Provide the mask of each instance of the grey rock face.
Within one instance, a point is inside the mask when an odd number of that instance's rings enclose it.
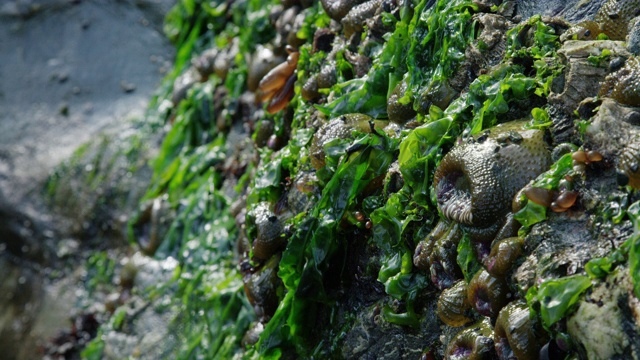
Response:
[[[561,93],[552,93],[549,97],[549,103],[560,106],[566,114],[570,114],[577,109],[578,105],[584,98],[596,96],[600,88],[600,84],[608,73],[610,73],[608,61],[603,64],[595,64],[589,61],[589,57],[599,56],[605,49],[611,52],[609,59],[622,58],[627,58],[631,55],[625,48],[623,42],[615,41],[578,41],[570,40],[565,42],[562,48],[557,52],[565,58],[567,68],[564,73],[564,85]]]
[[[640,56],[640,17],[638,17],[632,25],[630,23],[630,29],[629,34],[627,40],[627,46],[629,51],[634,54]]]
[[[549,0],[545,1],[533,0],[516,0],[516,12],[525,19],[537,14],[552,16],[564,17],[567,21],[576,22],[592,19],[606,0],[599,0],[585,1],[577,0]]]

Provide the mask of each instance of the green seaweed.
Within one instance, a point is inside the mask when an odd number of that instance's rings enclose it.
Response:
[[[482,266],[478,260],[476,253],[473,248],[470,237],[465,233],[458,246],[457,250],[458,254],[457,258],[457,262],[461,269],[465,279],[468,283]]]
[[[418,95],[436,92],[454,76],[477,29],[471,17],[478,10],[472,1],[421,1],[412,9],[409,1],[399,17],[384,16],[385,24],[396,27],[383,44],[373,42],[367,50],[374,59],[370,72],[362,78],[351,78],[353,70],[343,51],[336,54],[338,83],[330,89],[334,101],[315,107],[330,118],[337,115],[358,112],[385,119],[387,97],[400,81],[407,81],[409,89],[400,102],[413,104],[420,126],[392,137],[375,131],[325,145],[326,166],[317,172],[323,193],[308,211],[288,221],[294,231],[283,253],[278,274],[285,285],[279,305],[256,345],[243,352],[239,340],[256,318],[245,296],[233,249],[239,233],[229,209],[231,200],[221,187],[225,179],[217,168],[228,157],[227,135],[216,126],[218,115],[231,126],[230,114],[238,110],[238,98],[246,89],[247,65],[241,54],[234,58],[226,80],[213,75],[205,82],[194,85],[180,103],[166,107],[173,80],[184,70],[192,56],[207,48],[225,49],[233,38],[239,38],[240,54],[253,53],[256,44],[267,43],[274,35],[267,18],[275,0],[264,4],[256,0],[234,2],[181,0],[168,16],[165,31],[178,49],[175,69],[166,79],[162,94],[152,104],[160,118],[175,117],[153,164],[154,176],[145,200],[166,195],[177,214],[155,256],[176,256],[180,263],[171,284],[162,284],[149,292],[150,298],[176,290],[172,305],[185,311],[174,323],[181,335],[176,358],[228,358],[234,356],[277,359],[284,355],[319,356],[324,352],[309,333],[323,309],[335,310],[336,300],[328,274],[342,274],[349,236],[344,227],[363,226],[352,219],[355,210],[369,214],[373,227],[365,239],[379,251],[379,268],[373,269],[388,298],[399,300],[405,305],[399,314],[386,304],[381,313],[386,322],[419,329],[423,314],[416,312],[416,301],[429,285],[428,275],[413,269],[412,256],[416,243],[427,235],[439,218],[432,188],[433,173],[443,155],[459,137],[472,135],[506,120],[514,102],[542,100],[550,91],[551,82],[560,73],[561,67],[543,59],[557,57],[558,40],[552,29],[537,16],[508,32],[507,54],[502,64],[474,80],[464,93],[442,110]],[[294,115],[289,130],[281,113],[271,117],[277,135],[290,134],[290,142],[278,151],[259,149],[257,162],[251,162],[234,191],[247,193],[247,209],[261,201],[275,202],[283,196],[287,178],[309,168],[308,147],[313,135],[308,115],[315,106],[300,99],[300,84],[319,70],[325,53],[311,51],[310,41],[316,29],[328,26],[330,21],[318,2],[306,10],[299,38],[308,40],[300,49],[295,96],[290,103]],[[396,158],[406,186],[391,195],[366,188],[375,180],[381,178]],[[480,266],[465,236],[458,248],[458,262],[467,278]],[[226,115],[214,113],[213,89],[223,85],[229,93],[224,102]],[[546,128],[550,123],[545,109],[532,109],[531,127]],[[528,203],[522,216],[530,225],[544,219],[545,214]],[[564,300],[568,295],[547,284],[538,290]],[[554,320],[562,311],[545,302],[543,306],[548,321]],[[539,180],[542,186],[552,186],[565,167]],[[526,45],[521,41],[525,28],[534,28],[534,43]],[[335,330],[326,341],[333,350],[341,340],[341,332]],[[93,356],[101,344],[97,341],[87,349],[87,357]],[[345,329],[354,321],[348,313],[341,323]]]
[[[573,161],[570,153],[564,155],[553,164],[549,170],[543,173],[536,178],[530,186],[540,188],[551,190],[558,190],[559,182],[568,175],[573,174]],[[514,218],[523,225],[519,232],[520,236],[525,235],[533,225],[546,220],[546,207],[542,206],[532,201],[528,201],[524,195],[520,195],[523,197],[519,200],[526,201],[525,206],[519,211],[514,214]]]
[[[332,116],[355,112],[364,113],[375,118],[385,118],[387,99],[394,87],[406,74],[410,87],[403,101],[408,103],[413,94],[419,94],[430,88],[434,88],[451,77],[464,57],[465,48],[474,37],[474,28],[470,18],[477,9],[471,1],[462,0],[446,1],[438,1],[431,7],[426,6],[430,1],[422,0],[413,11],[402,11],[400,20],[396,22],[394,31],[387,40],[379,56],[376,57],[369,73],[362,78],[356,78],[336,85],[331,89],[339,96],[329,104],[316,107],[326,114]],[[416,109],[418,104],[413,104]]]
[[[543,324],[547,331],[552,331],[552,326],[561,319],[567,316],[579,299],[582,293],[591,287],[591,279],[585,275],[573,275],[564,278],[547,280],[536,287],[531,287],[527,293],[526,298],[530,308],[537,307]]]
[[[289,241],[281,259],[279,274],[287,291],[276,313],[266,326],[265,330],[257,345],[262,355],[272,354],[275,348],[282,346],[293,346],[299,354],[304,354],[308,351],[304,341],[309,328],[304,325],[314,319],[315,310],[319,304],[331,301],[325,289],[324,275],[330,267],[343,262],[334,258],[346,245],[346,241],[339,236],[339,225],[346,211],[353,206],[354,202],[365,187],[375,178],[385,173],[393,159],[393,154],[398,145],[396,140],[379,133],[371,133],[357,138],[354,142],[360,150],[344,155],[340,164],[323,190],[320,199],[307,216],[297,225],[297,229]]]

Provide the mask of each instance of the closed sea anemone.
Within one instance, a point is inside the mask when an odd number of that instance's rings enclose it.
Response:
[[[484,320],[468,327],[459,332],[451,341],[448,346],[445,353],[445,359],[450,360],[487,360],[495,358],[495,353],[493,337],[493,331],[489,319],[485,318]]]
[[[460,280],[451,287],[442,291],[439,297],[437,305],[437,316],[446,324],[453,327],[456,327],[464,325],[471,321],[470,311],[471,309],[471,305],[468,301],[467,292],[467,285],[464,280]]]
[[[515,194],[530,181],[551,166],[551,157],[544,131],[524,128],[525,122],[518,121],[496,126],[454,148],[443,158],[434,175],[434,185],[438,206],[445,218],[458,223],[469,233],[473,241],[491,241],[505,223],[507,214],[510,213],[512,200]]]
[[[483,269],[477,272],[469,283],[468,288],[468,301],[477,312],[482,315],[494,318],[498,315],[499,311],[508,303],[510,295],[508,286],[504,278],[493,276]]]
[[[514,301],[503,308],[498,315],[494,329],[494,340],[496,350],[500,359],[538,360],[541,349],[548,339],[546,334],[536,322],[532,321],[528,307],[526,303],[522,301]]]

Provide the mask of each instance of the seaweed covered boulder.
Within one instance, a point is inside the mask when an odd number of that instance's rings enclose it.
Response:
[[[638,253],[637,137],[637,104],[620,89],[635,89],[637,62],[624,41],[574,38],[572,32],[584,22],[600,18],[604,2],[510,1],[275,1],[207,2],[183,0],[167,15],[166,31],[179,50],[175,70],[168,78],[152,115],[164,121],[166,134],[152,167],[154,173],[140,210],[130,218],[130,245],[158,259],[176,259],[172,277],[141,288],[133,281],[131,296],[114,303],[114,316],[100,328],[103,333],[86,348],[85,356],[113,355],[119,338],[130,344],[116,356],[145,356],[132,347],[151,314],[136,306],[142,302],[170,315],[175,336],[167,353],[174,357],[311,358],[406,358],[484,359],[605,358],[636,352],[637,321],[622,319],[635,310],[640,287]],[[596,316],[610,316],[606,329],[599,333],[588,331]],[[615,341],[599,344],[604,332],[614,335]],[[613,303],[626,305],[615,311]]]

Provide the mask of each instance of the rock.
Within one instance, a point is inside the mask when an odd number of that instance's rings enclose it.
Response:
[[[575,0],[548,0],[544,1],[534,0],[516,0],[516,12],[525,19],[537,14],[552,16],[563,17],[567,20],[575,23],[586,20],[593,19],[596,14],[606,0],[593,0],[589,1]]]
[[[175,0],[136,0],[104,4],[64,0],[17,0],[0,2],[0,106],[3,110],[0,114],[0,267],[3,278],[0,294],[0,308],[4,309],[0,326],[0,355],[14,359],[42,358],[46,342],[63,329],[71,332],[69,320],[77,310],[73,306],[88,308],[97,303],[88,299],[82,286],[83,280],[76,271],[78,264],[83,271],[89,255],[85,252],[90,242],[105,244],[104,240],[84,232],[120,228],[116,232],[122,234],[121,213],[117,206],[101,200],[130,201],[133,210],[146,187],[131,191],[130,185],[138,181],[145,186],[147,181],[130,172],[121,160],[88,156],[82,159],[78,152],[74,158],[78,167],[60,174],[60,186],[50,188],[59,202],[53,211],[44,205],[43,190],[52,170],[85,142],[92,141],[88,155],[116,155],[118,144],[105,150],[103,137],[95,138],[100,131],[110,130],[111,145],[122,134],[130,134],[141,124],[131,125],[131,118],[142,114],[151,95],[163,76],[157,70],[163,64],[152,64],[148,59],[153,55],[171,59],[173,51],[161,32],[163,16]],[[86,169],[100,169],[106,177],[125,186],[118,195],[102,185],[95,187],[89,184],[92,172]],[[136,92],[125,96],[120,87],[120,78],[136,84]],[[154,28],[142,26],[140,17],[158,21]],[[60,346],[59,350],[77,357],[77,350]],[[152,148],[155,141],[141,141]]]
[[[626,49],[623,42],[615,41],[579,41],[569,40],[564,43],[562,47],[558,52],[564,59],[567,67],[564,72],[564,82],[563,89],[561,93],[552,92],[549,96],[548,100],[550,104],[558,106],[569,116],[572,112],[577,109],[578,105],[584,98],[596,96],[600,88],[601,83],[610,71],[608,63],[600,65],[589,61],[589,57],[595,57],[600,56],[605,49],[611,53],[608,59],[614,59],[619,57],[626,58],[632,55]]]
[[[341,355],[346,359],[369,359],[373,358],[380,359],[415,359],[420,358],[421,348],[425,341],[419,334],[409,334],[404,331],[397,325],[392,324],[385,321],[380,313],[380,305],[377,304],[357,313],[357,318],[354,324],[346,331],[344,342],[341,348]],[[437,327],[437,320],[433,316],[432,323],[433,327]],[[434,329],[430,329],[425,333],[435,333]],[[435,314],[435,306],[433,311]]]
[[[583,357],[590,359],[612,359],[616,358],[635,359],[640,359],[640,339],[638,335],[640,325],[634,315],[640,313],[640,307],[637,300],[631,292],[632,285],[627,268],[621,268],[615,273],[609,276],[606,281],[594,286],[591,292],[579,302],[576,312],[567,319],[567,332],[577,344],[579,351]]]
[[[173,351],[178,338],[175,329],[172,329],[172,321],[178,314],[177,309],[170,308],[161,310],[156,308],[146,298],[135,295],[120,307],[116,309],[114,313],[124,312],[122,323],[113,322],[108,326],[103,327],[104,355],[104,359],[122,359],[132,357],[143,359],[157,359],[168,358]],[[176,260],[170,257],[161,261],[144,256],[140,253],[136,253],[128,260],[137,270],[135,285],[137,289],[153,289],[159,284],[163,284],[169,282],[178,264]],[[173,296],[177,295],[172,291],[166,291],[156,300],[154,304],[169,304]]]
[[[585,146],[598,151],[606,157],[615,158],[620,154],[623,149],[633,142],[637,142],[640,137],[640,127],[624,120],[628,119],[632,122],[640,111],[640,108],[635,108],[621,105],[612,99],[605,98],[599,106],[599,110],[592,119],[585,133]]]
[[[630,52],[640,57],[640,17],[637,17],[633,23],[630,27],[630,29],[627,40],[627,47]]]

